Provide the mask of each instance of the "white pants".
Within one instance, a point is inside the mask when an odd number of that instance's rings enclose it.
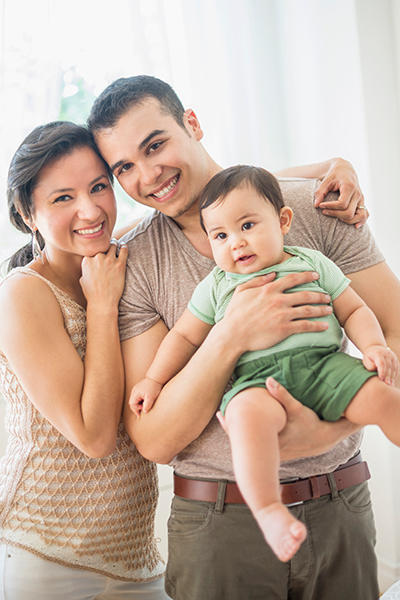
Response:
[[[0,600],[149,600],[167,600],[168,598],[164,590],[164,578],[146,583],[135,583],[116,580],[103,575],[84,570],[72,569],[40,558],[24,550],[0,543]]]

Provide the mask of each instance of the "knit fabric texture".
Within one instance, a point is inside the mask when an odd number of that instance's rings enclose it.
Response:
[[[43,558],[71,567],[93,571],[118,579],[138,582],[159,578],[165,569],[154,539],[154,518],[158,495],[157,467],[139,454],[121,422],[117,434],[116,449],[111,456],[93,460],[82,453],[45,419],[29,400],[5,356],[0,352],[0,367],[2,392],[7,402],[6,427],[9,437],[6,455],[0,460],[0,541],[25,549]],[[78,354],[84,360],[86,344],[86,311],[59,288],[30,269],[25,267],[13,270],[8,277],[16,273],[24,273],[39,277],[50,286],[59,304],[63,315],[65,327]]]

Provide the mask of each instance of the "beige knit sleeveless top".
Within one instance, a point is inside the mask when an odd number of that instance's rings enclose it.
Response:
[[[0,351],[0,371],[2,392],[7,402],[6,427],[9,437],[6,455],[0,460],[0,541],[25,549],[43,558],[71,567],[93,571],[118,579],[137,582],[158,578],[163,572],[164,568],[154,540],[154,517],[158,495],[156,466],[142,457],[135,448],[121,423],[118,430],[116,449],[112,455],[99,459],[92,459],[83,454],[51,425],[32,404],[22,388],[5,356]],[[14,269],[8,277],[18,272],[41,278],[53,291],[63,315],[65,328],[83,361],[86,345],[86,314],[84,309],[53,284],[28,267]]]

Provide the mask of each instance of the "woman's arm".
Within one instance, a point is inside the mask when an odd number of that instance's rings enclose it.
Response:
[[[367,209],[357,207],[364,206],[364,197],[360,188],[357,175],[351,163],[341,158],[332,158],[332,159],[319,163],[284,169],[274,173],[279,177],[292,177],[315,178],[322,180],[320,185],[315,192],[315,206],[323,209],[323,213],[329,216],[337,218],[349,224],[355,224],[356,228],[360,227],[367,221],[369,214]],[[324,202],[325,196],[331,191],[340,191],[338,201],[328,202]]]
[[[83,363],[65,330],[63,317],[58,303],[48,285],[38,278],[29,275],[15,274],[0,287],[0,309],[2,316],[0,327],[0,348],[6,356],[20,383],[34,405],[63,435],[83,452],[95,458],[111,454],[115,447],[116,433],[121,414],[124,387],[122,362],[117,323],[119,298],[122,293],[127,252],[126,248],[121,248],[119,258],[115,257],[115,246],[107,253],[84,259],[82,285],[87,301],[87,345],[85,359]]]

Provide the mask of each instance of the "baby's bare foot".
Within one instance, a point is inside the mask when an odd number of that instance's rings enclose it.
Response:
[[[294,518],[289,511],[283,504],[278,503],[274,503],[257,512],[255,516],[267,542],[280,560],[286,562],[291,559],[298,550],[305,539],[307,535],[307,530],[303,523]]]

